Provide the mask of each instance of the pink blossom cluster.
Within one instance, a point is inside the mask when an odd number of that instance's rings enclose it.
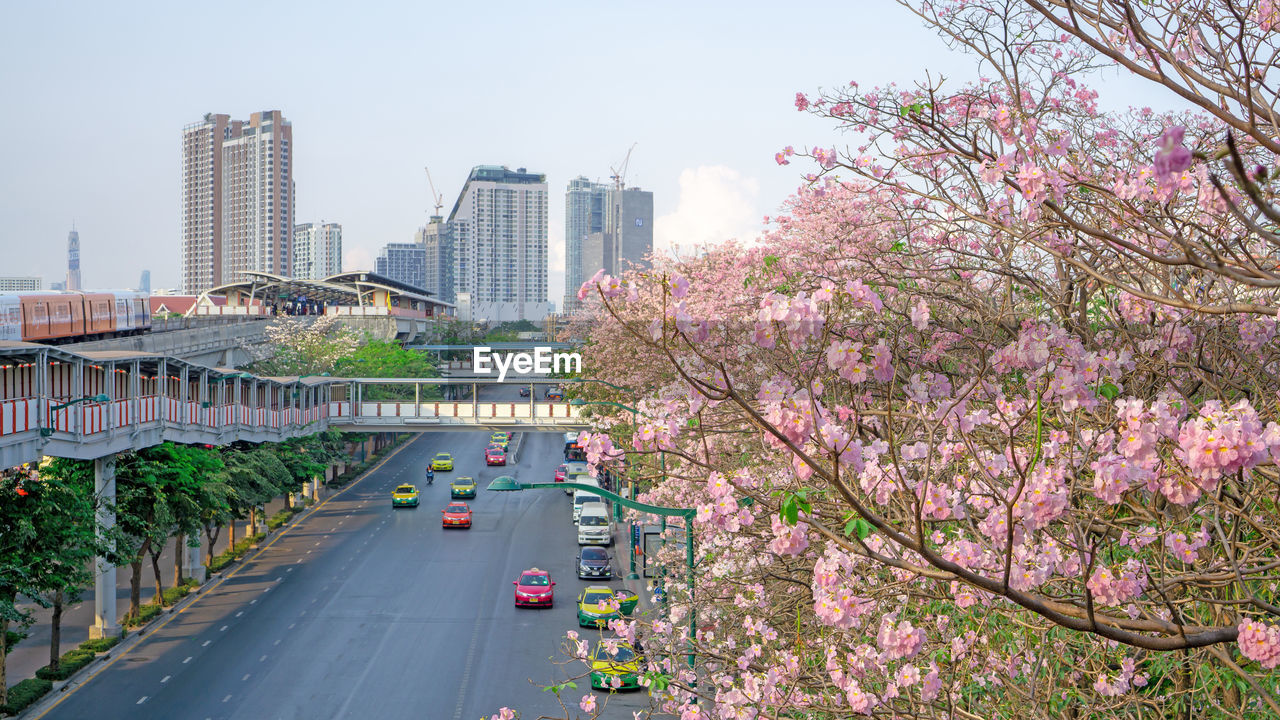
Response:
[[[1136,671],[1136,662],[1131,658],[1126,657],[1121,662],[1121,672],[1116,678],[1112,679],[1105,676],[1098,677],[1093,684],[1094,689],[1101,695],[1108,697],[1115,697],[1128,693],[1131,689],[1144,687],[1148,681],[1146,675]]]
[[[891,660],[915,657],[924,643],[925,635],[923,629],[915,628],[909,620],[895,622],[893,618],[886,616],[883,620],[877,636],[877,645],[884,655],[885,659]]]
[[[1197,552],[1209,544],[1210,538],[1207,528],[1203,527],[1189,538],[1183,533],[1179,531],[1174,531],[1167,533],[1164,539],[1166,547],[1175,558],[1186,564],[1193,564],[1197,558]]]
[[[796,556],[800,554],[808,547],[809,543],[807,536],[808,524],[802,521],[798,522],[793,526],[786,523],[775,515],[771,522],[774,538],[769,544],[769,548],[774,554]]]
[[[1118,570],[1105,566],[1098,567],[1086,583],[1096,602],[1110,606],[1119,606],[1138,596],[1147,586],[1147,576],[1139,561],[1131,557]]]
[[[1238,626],[1238,633],[1237,642],[1242,655],[1257,662],[1266,669],[1272,669],[1280,665],[1280,627],[1268,623],[1264,623],[1251,618],[1243,621]]]
[[[577,294],[578,300],[585,300],[592,292],[598,288],[605,298],[617,298],[627,293],[620,279],[606,273],[603,269],[599,269],[592,277],[582,284]]]
[[[1256,412],[1248,400],[1240,400],[1228,409],[1218,400],[1209,400],[1201,407],[1198,416],[1185,422],[1179,431],[1178,440],[1185,461],[1201,489],[1210,491],[1214,489],[1223,475],[1254,467],[1266,459],[1268,449],[1263,437],[1264,428]],[[1280,431],[1271,436],[1280,442]],[[1199,498],[1197,492],[1187,502]]]

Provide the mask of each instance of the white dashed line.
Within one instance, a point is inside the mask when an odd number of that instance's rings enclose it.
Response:
[[[236,613],[236,617],[239,617],[243,615],[244,613],[244,611],[239,611]]]
[[[220,628],[220,632],[225,632],[228,628],[229,626],[227,625],[225,625]]]
[[[193,658],[192,656],[188,656],[187,658],[182,661],[184,665],[185,664],[189,663]]]
[[[172,676],[166,675],[161,679],[160,683],[163,684],[167,682],[171,677]]]
[[[282,640],[278,639],[273,642],[273,644],[274,646],[278,646]]]
[[[202,647],[206,647],[211,644],[212,641],[210,640],[206,640],[203,644],[202,642]]]
[[[277,583],[282,581],[283,577],[282,576],[274,579],[273,582],[277,582]]]
[[[242,682],[248,680],[250,676],[250,674],[245,674],[242,678]]]
[[[232,695],[229,694],[223,698],[222,702],[225,703],[229,701],[231,699]]]
[[[254,599],[250,600],[250,602],[251,605],[256,603],[257,599]]]
[[[288,568],[287,567],[286,572],[292,572],[293,568]],[[299,561],[300,563],[300,560]]]
[[[140,705],[144,703],[147,700],[149,696],[142,696],[137,702],[136,704]]]
[[[266,656],[265,654],[261,656],[259,662],[264,662],[267,658],[267,654]]]
[[[264,588],[262,592],[265,593],[270,591],[271,589],[269,586],[268,588]]]
[[[294,629],[296,626],[296,622],[290,624],[287,629]]]

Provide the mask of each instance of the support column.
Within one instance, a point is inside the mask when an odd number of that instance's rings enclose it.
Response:
[[[192,578],[199,583],[204,583],[206,579],[206,571],[207,569],[203,563],[202,552],[203,552],[202,543],[198,543],[194,546],[187,545],[183,550],[183,571],[184,577]]]
[[[121,629],[118,621],[117,600],[116,567],[107,559],[100,557],[96,559],[95,586],[95,620],[89,631],[90,637],[95,639],[119,635]],[[105,538],[116,523],[114,508],[116,497],[115,470],[116,460],[115,455],[94,459],[95,493],[100,504],[97,513],[96,533],[99,540]]]

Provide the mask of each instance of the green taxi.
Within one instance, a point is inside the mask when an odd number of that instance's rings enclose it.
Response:
[[[392,493],[392,503],[393,507],[419,507],[419,492],[415,486],[407,484],[395,488]]]
[[[633,690],[641,688],[640,679],[639,658],[633,646],[623,641],[606,640],[598,642],[590,659],[591,670],[590,683],[592,688],[600,690],[629,689]]]
[[[450,487],[451,499],[477,498],[477,485],[473,477],[461,476],[451,483]]]
[[[578,606],[577,611],[578,622],[581,627],[604,627],[611,619],[619,619],[624,615],[630,615],[635,608],[638,601],[636,594],[623,590],[616,591],[606,586],[594,585],[585,588],[577,599]]]

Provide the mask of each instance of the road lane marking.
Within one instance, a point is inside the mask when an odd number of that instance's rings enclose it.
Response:
[[[268,656],[264,654],[264,655],[261,656],[259,662],[264,662],[267,658]]]
[[[211,644],[212,641],[210,640],[206,640],[202,645],[202,647],[206,647]]]
[[[188,656],[187,658],[182,661],[184,665],[185,664],[189,663],[193,658],[193,656]]]
[[[295,528],[300,526],[301,522],[314,516],[325,504],[343,495],[365,481],[403,450],[414,444],[418,437],[394,450],[359,478],[313,507],[306,515],[287,526],[265,545],[250,557],[243,559],[237,567],[206,588],[202,588],[200,594],[185,607],[182,612],[211,594],[229,579],[237,575],[255,561],[273,545]],[[42,720],[59,705],[120,660],[128,655],[138,646],[153,636],[176,618],[181,613],[172,613],[145,633],[134,645],[114,656],[73,688],[64,691],[59,698],[41,713],[29,720]]]
[[[244,613],[244,611],[238,611],[235,616],[238,617],[242,616]]]
[[[225,703],[229,701],[233,695],[229,694],[223,698],[222,702]]]
[[[139,705],[143,704],[147,700],[149,696],[144,695],[138,700],[136,704]]]
[[[273,642],[273,646],[278,646],[280,643],[281,641],[282,640],[278,639]]]
[[[161,684],[163,684],[167,682],[171,677],[172,676],[166,675],[166,676],[160,680]]]
[[[287,629],[294,629],[296,625],[296,622],[290,624]]]
[[[250,674],[246,673],[242,678],[242,682],[248,680],[250,676]]]
[[[225,632],[228,628],[229,626],[227,625],[225,625],[220,628],[220,632]]]

